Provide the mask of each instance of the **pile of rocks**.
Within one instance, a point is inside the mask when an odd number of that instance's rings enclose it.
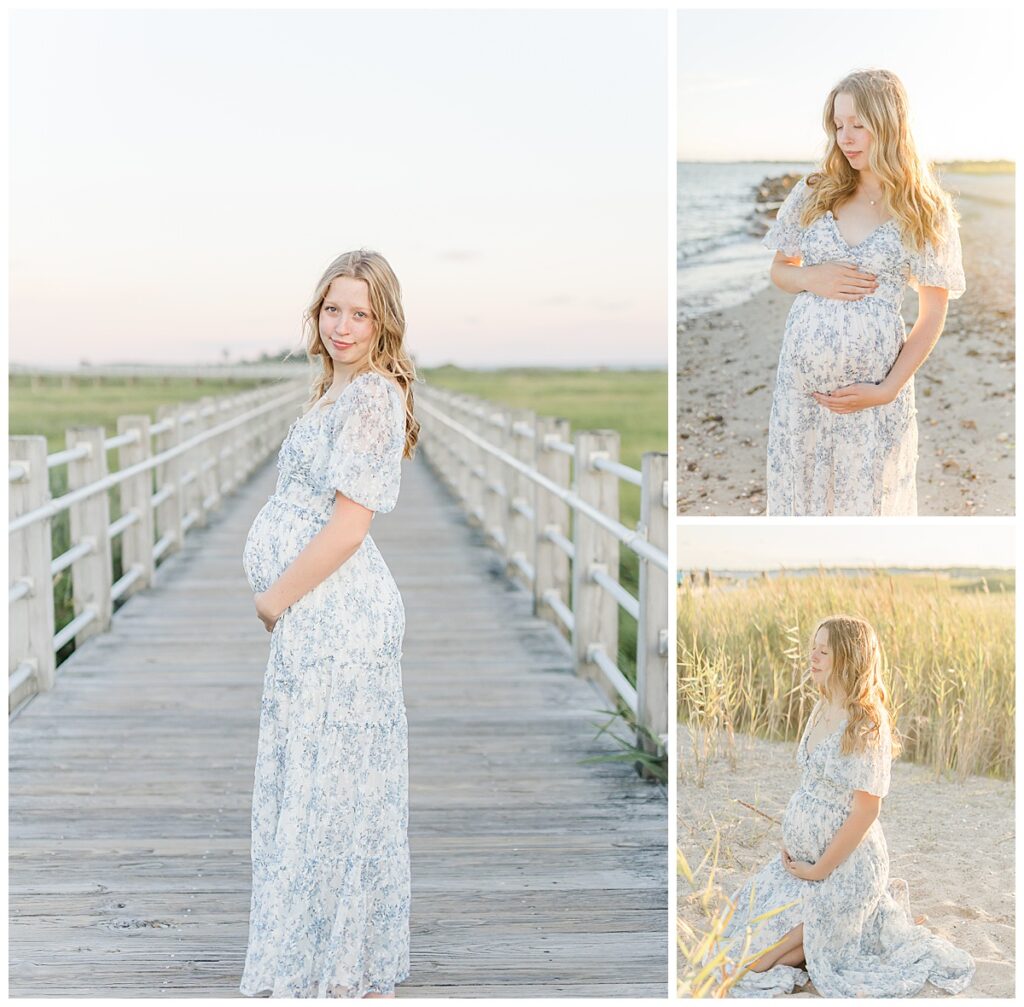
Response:
[[[789,173],[775,177],[766,177],[755,189],[755,206],[750,229],[752,234],[759,237],[766,233],[780,206],[795,184],[803,176],[799,173]]]

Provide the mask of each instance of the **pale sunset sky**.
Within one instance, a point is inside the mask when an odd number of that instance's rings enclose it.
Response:
[[[750,10],[680,10],[677,18],[678,159],[691,161],[818,160],[825,140],[821,122],[824,101],[833,85],[852,69],[887,67],[900,77],[909,95],[913,131],[922,154],[931,159],[1013,159],[1017,144],[1017,90],[1020,83],[1012,13],[978,6],[972,9]]]
[[[824,566],[882,567],[889,566],[928,568],[963,566],[1010,568],[1015,567],[1014,530],[1011,523],[980,524],[969,521],[959,522],[955,534],[951,534],[950,525],[919,519],[899,525],[878,525],[873,523],[785,524],[746,523],[725,525],[716,523],[682,524],[678,525],[677,552],[679,569],[754,570]]]
[[[666,129],[668,77],[666,11],[424,11],[228,10],[20,11],[11,14],[10,360],[21,363],[190,362],[234,361],[298,345],[301,311],[324,267],[340,252],[365,245],[385,254],[402,282],[410,348],[421,365],[665,366],[669,291],[667,203],[672,144]]]

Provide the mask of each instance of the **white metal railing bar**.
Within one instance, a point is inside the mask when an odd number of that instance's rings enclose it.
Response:
[[[614,598],[623,609],[635,619],[639,620],[639,601],[602,569],[592,567],[589,573],[590,579],[598,584]]]
[[[572,542],[553,527],[547,527],[543,533],[543,537],[554,544],[560,549],[572,560],[575,556],[575,548]]]
[[[588,659],[602,670],[619,695],[633,713],[637,713],[638,703],[637,690],[625,677],[619,668],[610,658],[602,645],[598,644],[590,644],[587,650]]]
[[[592,459],[591,463],[594,468],[616,475],[621,479],[638,486],[642,486],[642,475],[640,471],[621,463],[612,461],[606,458],[598,457]]]
[[[543,593],[542,599],[552,610],[567,629],[571,632],[574,628],[575,621],[572,611],[564,604],[556,591],[551,589]]]

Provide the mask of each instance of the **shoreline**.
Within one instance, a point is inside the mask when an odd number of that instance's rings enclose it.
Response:
[[[1014,782],[969,776],[963,783],[935,780],[928,768],[896,760],[892,767],[892,789],[883,803],[880,819],[890,856],[891,877],[908,881],[912,916],[924,915],[929,929],[971,953],[978,966],[973,982],[958,997],[1012,997],[1014,993],[1015,923],[1014,844]],[[776,854],[782,837],[780,827],[762,815],[781,820],[786,804],[799,782],[799,770],[794,761],[796,742],[773,742],[737,735],[737,769],[731,771],[724,756],[711,759],[704,789],[689,783],[684,766],[690,757],[687,728],[679,724],[678,844],[691,866],[696,869],[718,830],[721,839],[718,874],[719,888],[727,896]],[[678,916],[699,930],[703,918],[683,878],[679,878]],[[927,983],[918,997],[950,996]],[[807,985],[790,996],[818,996]],[[697,881],[707,880],[703,870]]]
[[[1014,511],[1014,312],[1013,175],[964,175],[948,175],[943,180],[957,195],[968,289],[962,298],[950,302],[944,333],[915,377],[919,433],[918,490],[920,515],[1012,515]],[[779,351],[792,296],[770,286],[739,305],[710,312],[677,325],[678,473],[677,510],[686,515],[757,515],[765,512],[765,465],[768,419]],[[902,313],[910,326],[916,317],[917,295],[908,289]],[[984,396],[965,401],[964,389]]]

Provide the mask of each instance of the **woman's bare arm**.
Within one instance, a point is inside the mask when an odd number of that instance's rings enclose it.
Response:
[[[374,512],[337,492],[331,517],[325,527],[318,532],[267,590],[256,597],[257,610],[265,624],[270,620],[269,630],[283,612],[342,566],[359,548],[369,530]]]
[[[894,399],[929,355],[943,331],[948,307],[948,290],[940,287],[920,287],[918,316],[897,358],[885,379],[880,383],[890,400]]]
[[[886,377],[880,383],[858,383],[838,389],[830,394],[812,393],[818,403],[836,413],[843,414],[892,402],[928,356],[941,335],[945,321],[948,303],[948,290],[937,287],[920,287],[919,292],[919,308],[917,320]]]
[[[802,861],[794,861],[786,849],[782,849],[782,862],[786,871],[793,876],[805,881],[819,881],[824,879],[856,849],[879,814],[881,799],[864,791],[854,790],[850,814],[835,835],[818,862],[813,864]]]
[[[805,285],[806,275],[800,256],[787,256],[780,252],[776,252],[770,268],[770,279],[775,286],[788,293],[796,294],[808,289]]]
[[[822,880],[834,870],[856,849],[879,814],[881,799],[864,791],[854,790],[851,812],[813,868],[815,876],[810,880]]]

